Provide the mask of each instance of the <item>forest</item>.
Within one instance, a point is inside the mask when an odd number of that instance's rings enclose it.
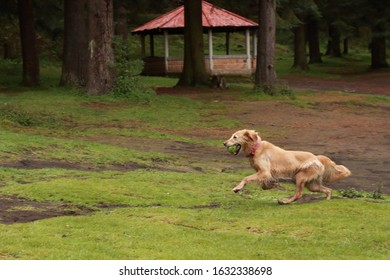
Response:
[[[29,86],[39,85],[40,77],[39,68],[40,60],[53,61],[63,64],[60,84],[82,87],[90,94],[103,94],[113,90],[115,83],[115,77],[121,75],[120,71],[114,71],[115,58],[114,37],[123,41],[118,45],[126,45],[132,29],[161,14],[183,4],[184,1],[134,1],[49,1],[8,1],[0,3],[1,49],[3,59],[23,59],[23,84]],[[212,3],[258,22],[260,27],[266,25],[275,25],[276,35],[268,41],[259,39],[259,47],[262,41],[271,46],[271,42],[289,46],[293,51],[293,67],[309,71],[309,64],[322,63],[322,56],[340,57],[349,53],[351,48],[359,48],[371,54],[370,68],[375,69],[388,67],[386,41],[389,37],[390,7],[385,0],[368,0],[346,1],[324,0],[280,0],[269,10],[264,6],[261,14],[261,5],[269,1],[243,0],[237,5],[236,1],[220,0]],[[139,59],[137,50],[129,47],[126,56],[128,61]],[[267,16],[274,13],[277,19],[267,23]],[[194,33],[191,26],[195,24],[193,19],[188,22],[187,29]],[[196,6],[188,7],[188,14],[195,14]],[[267,57],[273,57],[274,49],[267,49]],[[118,61],[124,61],[118,49],[116,56]],[[92,50],[96,50],[93,59],[88,59],[88,55],[92,54]],[[203,41],[200,33],[194,40]],[[189,1],[189,3],[199,3],[202,1]],[[208,77],[202,77],[204,84]],[[203,48],[198,51],[203,56]],[[203,60],[198,57],[196,61]]]

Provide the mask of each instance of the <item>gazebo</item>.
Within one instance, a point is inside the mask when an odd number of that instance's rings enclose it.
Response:
[[[208,53],[205,58],[206,69],[210,75],[249,75],[253,73],[256,65],[256,45],[257,41],[256,36],[258,27],[257,23],[234,13],[221,8],[202,0],[202,21],[204,33],[208,34]],[[173,57],[169,55],[169,35],[174,34],[184,34],[184,5],[162,15],[147,23],[133,30],[131,34],[136,34],[141,36],[142,57],[144,61],[144,69],[143,74],[148,75],[164,75],[181,73],[183,66],[183,57]],[[230,32],[245,32],[245,54],[239,55],[230,55]],[[226,33],[226,55],[213,55],[213,33],[220,32]],[[154,35],[163,35],[164,39],[164,57],[157,57],[154,53]],[[150,36],[150,56],[146,56],[145,36]],[[251,52],[251,36],[253,36],[253,52]]]

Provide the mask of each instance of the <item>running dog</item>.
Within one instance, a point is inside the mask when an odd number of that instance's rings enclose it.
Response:
[[[294,181],[296,185],[296,189],[294,195],[290,198],[286,200],[279,200],[278,204],[289,204],[301,198],[303,189],[306,186],[311,192],[321,192],[325,194],[327,199],[331,199],[332,190],[322,184],[330,183],[347,177],[351,175],[349,169],[342,165],[336,165],[332,160],[325,156],[321,155],[317,156],[309,152],[301,151],[288,151],[276,146],[269,142],[262,140],[260,136],[256,131],[243,129],[234,133],[224,144],[232,154],[237,155],[242,150],[249,159],[251,165],[256,171],[256,173],[245,178],[232,190],[235,192],[242,190],[246,184],[253,182],[257,182],[261,183],[263,189],[270,189],[274,187],[280,179],[290,179]]]

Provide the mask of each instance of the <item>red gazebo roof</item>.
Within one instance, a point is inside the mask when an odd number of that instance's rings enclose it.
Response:
[[[202,1],[202,22],[203,26],[206,30],[210,28],[217,32],[228,31],[237,31],[249,28],[253,29],[258,27],[257,23],[244,17],[211,4],[205,1]],[[160,34],[167,30],[171,34],[183,33],[184,25],[184,7],[183,5],[167,13],[162,15],[147,23],[133,30],[131,34]]]

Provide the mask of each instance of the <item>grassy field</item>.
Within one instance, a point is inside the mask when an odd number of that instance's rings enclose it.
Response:
[[[11,200],[16,197],[39,203],[52,203],[74,214],[24,223],[0,224],[0,259],[390,259],[390,205],[388,196],[381,200],[365,199],[336,199],[311,203],[298,203],[283,207],[276,203],[277,199],[292,194],[293,186],[285,185],[286,190],[263,191],[256,187],[237,195],[230,190],[250,169],[231,172],[222,172],[200,156],[196,160],[163,150],[157,151],[134,145],[141,142],[162,144],[179,141],[182,145],[209,148],[220,146],[224,138],[191,136],[191,132],[216,129],[227,131],[240,125],[239,121],[228,118],[224,112],[227,108],[223,103],[172,96],[153,96],[145,103],[113,98],[112,96],[88,97],[76,91],[57,87],[59,68],[51,66],[43,69],[43,82],[41,88],[31,89],[16,86],[19,77],[15,65],[2,65],[4,74],[0,80],[0,197]],[[143,83],[151,87],[175,85],[176,78],[143,78]],[[10,212],[31,213],[46,210],[37,206],[20,206],[6,209]],[[237,98],[247,98],[250,85],[238,83],[231,86],[238,91]],[[280,102],[306,102],[307,95],[296,95],[293,101],[282,98]],[[34,165],[26,168],[16,165],[25,162]]]

